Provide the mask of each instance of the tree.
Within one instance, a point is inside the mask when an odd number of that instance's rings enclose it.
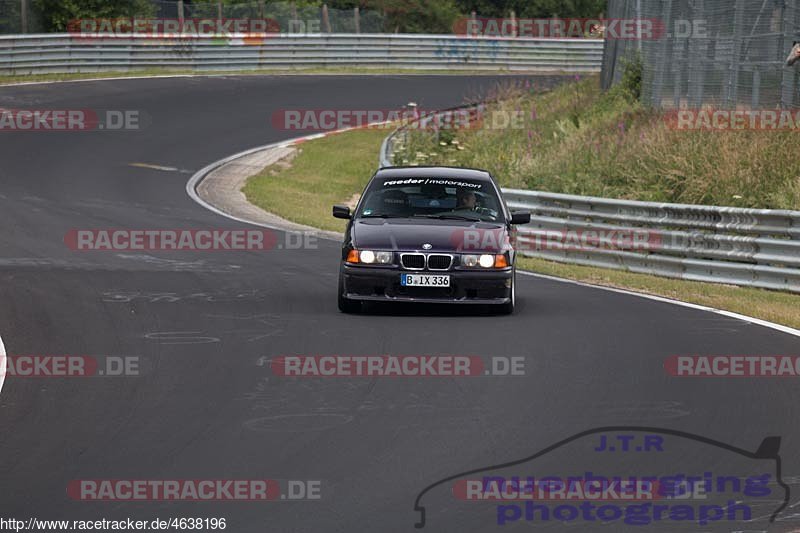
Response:
[[[452,33],[454,24],[460,13],[454,0],[364,0],[359,6],[365,9],[370,9],[383,13],[385,17],[384,30],[389,32],[412,33]]]
[[[21,33],[21,23],[20,2],[13,2],[9,4],[7,2],[4,10],[0,11],[0,33],[6,33],[10,34],[17,33]]]
[[[605,11],[607,0],[456,0],[457,9],[467,14],[474,10],[480,17],[507,17],[512,9],[518,17],[531,18],[547,18],[555,16],[569,18],[592,18],[597,17]]]
[[[79,19],[114,18],[131,17],[152,17],[155,13],[155,5],[149,0],[33,0],[33,8],[38,12],[46,31],[64,31],[71,21]]]

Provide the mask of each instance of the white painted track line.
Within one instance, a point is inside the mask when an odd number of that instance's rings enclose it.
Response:
[[[4,382],[6,373],[6,355],[5,348],[3,344],[2,338],[0,338],[0,391],[1,393]]]
[[[568,283],[647,299],[713,313],[765,327],[798,337],[800,337],[800,331],[791,327],[736,313],[682,301],[621,289],[571,280],[519,270],[517,271],[521,274],[564,283]],[[241,222],[277,230],[288,231],[284,229],[240,218],[222,211],[211,205],[198,196],[196,189],[197,185],[212,171],[227,163],[252,153],[280,146],[291,146],[306,141],[357,128],[344,128],[346,129],[317,134],[309,135],[246,150],[212,163],[195,173],[186,184],[186,191],[193,200],[205,208],[219,215]],[[386,122],[371,125],[382,125]]]
[[[567,283],[628,295],[635,296],[661,302],[718,314],[776,330],[794,336],[800,337],[800,331],[791,327],[744,315],[701,305],[633,291],[593,284],[525,271],[519,270],[518,273],[521,274],[559,282]]]

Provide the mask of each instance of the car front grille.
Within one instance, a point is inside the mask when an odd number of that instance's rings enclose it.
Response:
[[[449,255],[435,254],[430,254],[428,257],[428,268],[431,270],[447,270],[450,268],[452,261],[452,257]]]
[[[415,269],[420,270],[425,268],[425,256],[422,254],[412,253],[407,254],[401,254],[401,263],[404,268],[409,269]]]
[[[446,254],[433,254],[411,253],[403,253],[401,256],[401,264],[403,268],[413,270],[422,270],[426,268],[433,271],[442,271],[449,270],[453,261],[453,256]]]

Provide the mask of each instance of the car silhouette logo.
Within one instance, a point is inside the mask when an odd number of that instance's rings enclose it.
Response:
[[[607,426],[590,429],[573,435],[548,446],[525,458],[496,465],[473,469],[443,478],[429,485],[419,492],[414,503],[414,509],[419,515],[414,528],[421,529],[426,526],[427,507],[422,503],[424,496],[435,488],[463,477],[527,464],[583,438],[604,433],[625,432],[643,432],[663,436],[668,436],[686,441],[692,441],[734,454],[752,460],[766,460],[773,463],[769,473],[775,476],[775,489],[777,494],[783,493],[783,497],[772,500],[766,500],[770,506],[776,505],[764,518],[768,518],[769,523],[774,523],[779,515],[788,507],[790,499],[790,486],[781,478],[781,457],[779,453],[782,438],[778,436],[766,436],[755,452],[699,435],[677,430],[657,427],[631,426]]]
[[[426,243],[422,245],[422,247],[423,249],[428,250],[432,249],[432,244]]]

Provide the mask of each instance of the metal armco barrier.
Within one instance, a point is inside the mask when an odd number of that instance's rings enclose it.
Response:
[[[27,74],[120,71],[159,68],[209,70],[285,69],[333,67],[495,70],[524,71],[600,72],[604,41],[595,39],[515,39],[471,38],[448,35],[374,34],[323,34],[307,35],[277,34],[273,37],[257,39],[240,36],[222,36],[218,38],[186,38],[120,37],[95,39],[67,34],[41,34],[37,35],[0,36],[0,74]]]
[[[502,189],[510,209],[531,211],[531,224],[519,227],[517,248],[523,255],[560,262],[603,267],[688,280],[732,284],[800,293],[800,211],[756,209],[633,201],[513,189]],[[392,166],[394,147],[405,131],[406,125],[391,133],[381,146],[380,167]],[[432,116],[425,116],[420,121],[430,121]]]

